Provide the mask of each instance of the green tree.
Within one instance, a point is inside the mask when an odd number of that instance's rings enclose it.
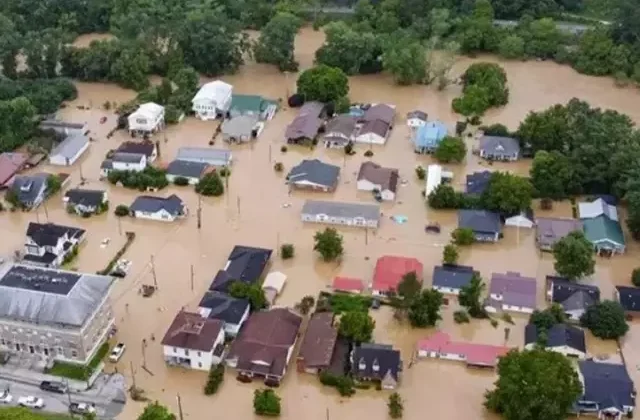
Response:
[[[278,13],[271,19],[261,31],[259,40],[254,47],[254,55],[257,62],[261,63],[274,64],[282,71],[297,71],[298,65],[294,57],[294,44],[295,36],[299,29],[302,22],[298,17],[288,13]]]
[[[544,18],[532,22],[520,31],[525,43],[525,51],[527,55],[542,58],[553,58],[557,52],[562,40],[562,35],[555,22],[550,18]]]
[[[588,276],[594,273],[595,263],[593,246],[586,238],[582,231],[573,231],[553,245],[553,253],[555,261],[554,268],[559,275],[572,280],[576,280],[585,276]]]
[[[566,198],[569,193],[576,190],[573,174],[573,169],[570,160],[559,152],[555,151],[548,152],[540,149],[535,155],[530,172],[530,180],[533,187],[540,197],[558,200]]]
[[[526,420],[530,419],[563,420],[581,393],[582,387],[577,373],[568,359],[560,353],[539,350],[531,351],[512,351],[500,359],[498,365],[498,379],[495,383],[495,388],[485,394],[485,406],[490,410],[499,414],[506,420]]]
[[[380,71],[379,57],[382,53],[381,46],[378,38],[371,31],[359,31],[349,26],[346,22],[340,21],[328,23],[324,29],[326,35],[325,42],[315,53],[316,63],[341,69],[346,74],[351,75],[363,73],[374,73]]]
[[[453,241],[456,245],[463,246],[470,245],[475,242],[475,235],[472,229],[468,228],[457,228],[452,232],[451,236]]]
[[[398,286],[397,294],[401,297],[405,299],[411,299],[419,293],[422,288],[422,284],[414,270],[403,275],[401,280]]]
[[[313,308],[315,304],[315,298],[312,296],[308,295],[308,296],[303,297],[301,301],[297,304],[296,305],[296,309],[301,313],[306,316]]]
[[[625,335],[629,329],[625,316],[624,310],[621,305],[617,302],[609,300],[605,300],[589,307],[583,315],[581,319],[581,325],[591,331],[594,336],[604,339],[617,339]]]
[[[443,263],[448,264],[455,264],[458,262],[459,254],[458,248],[453,244],[448,244],[444,247],[443,254]]]
[[[535,325],[538,332],[540,333],[546,331],[555,325],[565,323],[567,319],[562,306],[554,303],[551,307],[543,310],[535,310],[531,315],[529,319],[529,324]]]
[[[293,244],[282,244],[281,247],[281,255],[282,259],[289,259],[293,258],[295,253],[295,249]]]
[[[463,139],[459,137],[446,136],[438,145],[434,153],[434,157],[441,163],[450,163],[454,162],[458,163],[463,161],[466,155],[467,151],[466,145]]]
[[[204,391],[205,395],[212,395],[216,393],[224,380],[224,375],[225,369],[223,363],[219,363],[219,364],[211,366],[209,373],[207,382],[205,386]]]
[[[128,216],[130,212],[130,210],[128,206],[124,205],[121,204],[116,207],[114,211],[114,214],[119,217]]]
[[[457,37],[463,52],[469,53],[473,53],[481,51],[494,51],[497,47],[499,40],[499,34],[498,29],[493,26],[494,12],[490,1],[486,0],[479,0],[474,3],[475,6],[472,15],[461,19],[457,26]]]
[[[115,81],[124,87],[139,90],[146,88],[149,84],[150,62],[148,55],[141,45],[133,45],[122,50],[118,57],[111,66],[110,73],[110,79]]]
[[[467,308],[469,315],[474,318],[486,318],[486,313],[482,304],[482,296],[486,287],[481,277],[478,273],[475,272],[470,282],[461,289],[458,298],[460,305]]]
[[[408,318],[412,327],[423,328],[433,326],[441,319],[440,310],[443,303],[443,296],[439,291],[432,289],[424,290],[416,297],[412,301],[408,310]]]
[[[599,76],[607,75],[619,69],[613,66],[620,64],[613,62],[612,57],[620,52],[615,50],[615,45],[609,33],[609,29],[601,25],[588,30],[580,37],[573,65],[576,70],[582,73]]]
[[[251,284],[240,281],[234,281],[229,288],[229,293],[232,297],[242,299],[247,299],[250,303],[253,310],[258,310],[266,308],[268,303],[263,289],[260,284]]]
[[[61,189],[62,185],[61,179],[56,175],[50,175],[47,177],[46,184],[46,196],[49,197],[57,193]]]
[[[195,92],[198,88],[199,84],[199,75],[193,67],[184,67],[179,69],[172,78],[172,80],[175,84],[180,92],[182,93],[186,92],[190,95]]]
[[[427,61],[426,48],[418,41],[403,37],[398,37],[387,42],[382,57],[382,61],[384,69],[393,75],[396,84],[403,85],[420,84],[426,80],[428,63]]]
[[[452,109],[456,112],[467,117],[474,116],[481,116],[490,106],[489,92],[487,88],[477,85],[472,85],[465,89],[463,96],[458,98],[454,98],[452,102]]]
[[[142,413],[137,420],[175,420],[176,416],[172,413],[164,406],[160,405],[158,402],[154,402],[147,405]]]
[[[632,273],[631,280],[632,284],[637,287],[640,287],[640,267],[638,267],[634,269]]]
[[[505,172],[494,172],[491,176],[488,186],[482,196],[482,200],[486,209],[510,215],[516,214],[531,207],[533,189],[529,180],[525,178]]]
[[[306,101],[311,101],[316,100],[322,102],[331,102],[347,96],[349,91],[348,79],[344,72],[338,68],[331,67],[324,65],[318,65],[301,73],[297,81],[297,90],[299,94],[303,95]]]
[[[318,251],[325,261],[332,261],[342,256],[344,251],[343,246],[343,237],[333,228],[325,228],[325,230],[316,232],[314,236],[314,251]]]
[[[463,198],[460,193],[455,191],[452,186],[445,184],[441,184],[432,191],[427,198],[430,207],[436,209],[459,209],[462,205]]]
[[[204,175],[196,185],[195,189],[196,193],[206,196],[221,196],[224,192],[224,186],[221,179],[219,174],[216,172],[211,172]]]
[[[263,416],[274,417],[278,417],[281,412],[281,398],[271,389],[254,390],[254,400],[253,405],[255,414]]]
[[[473,86],[478,86],[486,89],[488,102],[490,107],[496,107],[508,104],[509,91],[506,85],[507,81],[506,72],[498,64],[494,63],[481,62],[470,65],[462,76],[464,88],[462,92],[466,94],[468,89]]]
[[[513,34],[505,37],[500,42],[498,49],[499,55],[505,58],[510,59],[519,59],[524,57],[525,51],[525,42],[523,38],[517,35]]]
[[[389,416],[394,419],[402,418],[403,412],[403,401],[400,395],[396,391],[389,396],[388,406],[389,412]]]
[[[357,343],[368,342],[371,340],[373,331],[375,327],[375,321],[369,316],[367,312],[359,311],[350,311],[343,314],[340,318],[338,331],[341,336]]]

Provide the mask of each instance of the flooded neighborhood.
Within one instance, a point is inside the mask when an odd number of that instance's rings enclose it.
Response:
[[[127,384],[141,388],[149,400],[158,401],[188,419],[203,420],[222,414],[239,419],[259,418],[253,412],[253,390],[262,388],[262,382],[244,383],[236,380],[237,372],[229,368],[219,391],[210,397],[202,394],[207,372],[166,365],[161,340],[179,311],[198,312],[199,303],[219,270],[224,269],[229,254],[236,245],[274,250],[264,273],[283,272],[287,280],[274,305],[293,308],[303,297],[331,291],[336,276],[360,279],[370,287],[379,258],[387,255],[414,258],[422,263],[425,288],[431,288],[433,268],[442,264],[443,249],[458,226],[458,211],[430,209],[424,198],[425,181],[417,178],[415,168],[438,163],[431,155],[415,153],[405,115],[414,110],[424,111],[430,119],[442,121],[452,135],[460,118],[451,108],[452,100],[461,95],[462,86],[453,84],[440,91],[432,85],[397,86],[387,74],[350,76],[349,97],[352,103],[382,103],[395,105],[395,122],[385,145],[354,144],[352,156],[337,147],[286,145],[285,131],[299,111],[287,105],[287,98],[295,93],[297,73],[281,73],[277,68],[249,61],[235,74],[219,78],[233,87],[233,94],[258,95],[281,105],[255,141],[230,145],[219,136],[211,147],[218,123],[189,117],[154,134],[151,140],[159,142],[155,167],[167,167],[183,147],[227,149],[231,152],[230,174],[224,178],[225,192],[221,197],[200,197],[192,187],[171,185],[161,191],[143,194],[165,197],[175,194],[185,203],[187,216],[170,223],[114,215],[116,205],[130,206],[142,192],[111,184],[101,177],[101,166],[106,154],[132,138],[124,129],[108,135],[116,127],[118,115],[102,106],[107,101],[120,105],[135,98],[137,93],[111,84],[76,82],[79,97],[57,113],[59,120],[87,124],[92,140],[86,153],[71,166],[59,167],[45,163],[24,173],[63,172],[70,175],[62,190],[33,211],[0,212],[2,235],[0,255],[10,257],[23,248],[29,222],[52,223],[84,229],[87,233],[71,269],[90,274],[104,269],[127,240],[127,231],[136,235],[123,257],[132,263],[126,277],[116,279],[110,298],[118,331],[112,341],[126,343],[127,349],[117,363],[106,363],[105,372],[123,374]],[[495,326],[486,318],[458,324],[453,317],[457,304],[444,305],[437,328],[412,328],[407,320],[398,321],[389,305],[368,311],[375,321],[373,342],[393,345],[401,354],[404,369],[396,391],[404,398],[404,418],[415,419],[426,416],[456,420],[501,418],[483,408],[484,394],[497,379],[496,372],[446,360],[417,359],[417,342],[443,330],[454,340],[523,349],[528,314],[513,314],[513,325],[500,319]],[[499,61],[507,74],[510,99],[508,105],[488,111],[482,124],[502,123],[513,131],[528,114],[578,97],[594,106],[619,111],[640,123],[640,91],[635,88],[617,88],[610,79],[580,75],[571,68],[548,61]],[[388,390],[358,390],[353,397],[341,397],[333,388],[322,386],[316,376],[296,371],[294,357],[276,393],[282,398],[282,418],[316,420],[366,418],[370,420],[387,419]],[[477,243],[460,249],[459,265],[474,267],[488,285],[493,273],[516,272],[536,279],[537,308],[548,306],[546,276],[555,274],[553,254],[538,250],[535,229],[508,226],[498,243]],[[344,240],[344,256],[337,262],[324,262],[314,250],[314,234],[326,226],[300,221],[306,199],[380,205],[381,216],[378,228],[337,227]],[[613,299],[616,285],[627,285],[640,256],[640,244],[632,239],[624,222],[626,253],[609,258],[597,257],[591,283],[599,287],[602,299]],[[619,350],[615,340],[602,340],[586,332],[586,355],[601,360],[626,361],[627,370],[636,383],[640,383],[640,324],[632,322]],[[479,138],[473,128],[465,139],[468,154],[462,163],[442,164],[453,176],[450,184],[458,191],[465,190],[466,176],[479,171],[505,171],[528,177],[532,159],[490,163],[474,154]],[[285,175],[304,159],[319,159],[340,168],[340,176],[332,193],[291,189]],[[371,193],[357,190],[360,165],[370,160],[384,167],[397,168],[399,177],[395,200],[377,203]],[[63,200],[65,189],[78,188],[107,191],[110,211],[87,218],[69,213]],[[295,40],[295,54],[302,70],[313,66],[314,53],[324,42],[324,33],[304,26]],[[542,210],[537,199],[533,206],[535,217],[574,218],[570,201],[556,202],[551,210]],[[455,79],[473,62],[498,62],[494,56],[460,57],[450,72]],[[117,419],[135,420],[147,404],[129,399]],[[279,256],[282,244],[294,244],[295,258],[285,260]],[[75,44],[82,47],[106,35],[82,35]],[[157,288],[151,297],[143,298],[143,285]],[[298,350],[305,331],[306,319],[295,343]],[[427,225],[438,225],[439,233],[424,232]],[[625,208],[618,207],[621,222],[625,219]],[[273,170],[278,162],[284,170]]]

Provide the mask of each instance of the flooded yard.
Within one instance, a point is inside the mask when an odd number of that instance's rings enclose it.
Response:
[[[202,394],[206,374],[165,367],[159,341],[179,308],[195,309],[205,290],[235,244],[274,248],[271,269],[285,272],[289,278],[277,305],[293,305],[306,295],[315,295],[328,287],[336,274],[371,280],[376,258],[387,254],[417,257],[425,266],[425,285],[430,287],[432,267],[441,263],[442,251],[458,221],[455,212],[429,210],[421,194],[425,184],[415,177],[414,166],[431,164],[431,157],[414,154],[403,117],[409,110],[420,109],[454,127],[457,118],[450,109],[451,100],[461,92],[457,85],[440,92],[431,86],[396,87],[387,75],[351,77],[351,101],[393,103],[398,109],[396,125],[386,146],[373,146],[373,162],[399,169],[403,182],[394,204],[381,204],[384,216],[379,229],[365,234],[363,230],[341,229],[345,242],[345,256],[340,264],[319,262],[313,251],[313,233],[322,226],[303,225],[299,218],[302,205],[307,198],[375,202],[371,196],[356,191],[356,175],[368,146],[356,145],[357,155],[345,157],[342,151],[293,147],[281,153],[286,125],[294,118],[295,110],[281,109],[253,145],[229,146],[218,140],[215,147],[232,149],[234,162],[224,197],[202,199],[202,229],[197,229],[196,214],[198,198],[191,187],[169,187],[157,195],[178,194],[191,210],[186,220],[168,223],[116,218],[112,210],[119,204],[130,204],[139,193],[99,182],[99,168],[105,154],[129,137],[121,131],[108,140],[105,135],[115,124],[115,115],[100,108],[105,101],[121,103],[132,99],[136,94],[113,85],[78,83],[79,98],[60,112],[61,119],[89,124],[94,141],[82,160],[66,170],[71,176],[70,188],[79,185],[81,174],[87,181],[86,188],[107,188],[111,207],[109,213],[87,219],[67,215],[59,193],[36,212],[0,214],[4,240],[0,241],[0,254],[9,254],[22,246],[28,221],[48,221],[86,228],[87,239],[74,266],[89,273],[103,268],[124,242],[127,230],[138,234],[124,258],[134,261],[130,274],[116,284],[112,298],[119,328],[118,339],[129,346],[117,369],[145,390],[149,398],[167,405],[177,413],[176,395],[180,392],[185,419],[211,419],[221,408],[231,418],[252,419],[253,390],[261,384],[240,384],[230,371],[219,393],[209,398]],[[433,331],[412,329],[395,321],[387,308],[371,313],[376,320],[375,341],[392,344],[401,350],[406,369],[399,391],[405,400],[405,418],[418,419],[428,410],[432,416],[454,420],[496,419],[482,408],[483,394],[496,378],[493,372],[473,370],[454,362],[426,360],[407,368],[417,341]],[[636,89],[616,89],[611,80],[588,77],[550,62],[501,62],[508,75],[511,95],[508,106],[490,112],[484,122],[501,122],[514,129],[530,110],[540,110],[577,96],[597,106],[615,109],[640,122],[639,93]],[[362,390],[350,399],[340,398],[332,388],[322,388],[314,377],[290,370],[278,393],[283,399],[283,420],[298,419],[302,411],[306,420],[365,418],[372,420],[387,419],[387,392]],[[507,228],[504,239],[497,244],[475,245],[462,251],[460,263],[474,266],[488,282],[492,272],[516,271],[538,278],[538,304],[544,305],[544,276],[553,273],[553,258],[536,251],[533,230]],[[334,194],[288,191],[283,176],[273,170],[274,162],[283,162],[286,172],[303,158],[315,157],[341,166],[341,182]],[[234,86],[234,93],[259,94],[272,99],[285,98],[295,90],[296,74],[282,75],[274,67],[248,63],[235,75],[222,77]],[[500,322],[496,329],[486,320],[460,326],[453,323],[453,308],[445,308],[440,326],[454,338],[492,344],[505,344],[505,325],[511,329],[506,345],[522,347],[526,317],[514,316],[515,326]],[[155,136],[160,142],[160,162],[170,162],[181,146],[206,147],[217,124],[189,118]],[[605,297],[611,297],[615,284],[628,284],[631,270],[636,266],[640,247],[628,237],[627,255],[598,260],[594,279]],[[323,43],[323,33],[304,28],[296,41],[296,53],[303,69],[312,65],[314,51]],[[446,167],[455,173],[454,184],[462,189],[465,175],[488,166],[470,153],[465,163]],[[615,354],[617,346],[588,337],[589,354]],[[528,174],[529,160],[511,164],[493,164],[490,169]],[[283,262],[275,253],[282,243],[294,243],[297,257]],[[569,203],[557,203],[552,211],[537,211],[537,215],[572,216]],[[142,404],[129,401],[120,419],[131,420],[142,410]],[[147,300],[138,293],[142,284],[153,284],[155,274],[159,292]],[[474,59],[460,58],[452,72],[460,75],[472,61],[496,59],[487,57]],[[427,222],[439,222],[443,229],[441,235],[426,235],[423,228]],[[624,345],[640,340],[640,331],[635,325]],[[389,218],[393,215],[406,215],[408,223],[397,224]],[[106,237],[111,241],[105,249],[99,245]],[[60,171],[47,165],[36,170]],[[143,352],[142,339],[146,338],[150,345]],[[637,376],[635,360],[629,373]],[[85,46],[91,39],[85,36],[81,41]],[[144,359],[149,372],[141,368]]]

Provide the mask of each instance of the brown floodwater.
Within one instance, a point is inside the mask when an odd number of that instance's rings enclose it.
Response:
[[[398,109],[398,121],[386,146],[373,146],[374,162],[398,168],[404,181],[394,203],[382,203],[384,218],[379,229],[366,236],[361,230],[341,229],[345,243],[345,255],[341,263],[321,263],[313,252],[313,235],[319,227],[303,225],[298,216],[305,198],[372,202],[370,195],[356,192],[356,175],[368,146],[356,146],[357,154],[346,158],[340,151],[290,147],[287,153],[280,152],[285,128],[295,114],[295,110],[281,109],[253,145],[233,146],[234,162],[227,192],[223,197],[202,199],[202,230],[197,229],[195,217],[198,200],[192,188],[171,187],[159,194],[177,193],[192,210],[189,218],[173,224],[117,218],[111,212],[87,220],[66,214],[59,193],[37,212],[0,214],[3,232],[0,253],[9,254],[21,247],[27,222],[39,220],[84,227],[89,236],[74,267],[91,272],[102,268],[124,242],[124,231],[136,231],[137,238],[125,256],[134,262],[129,277],[118,281],[112,297],[119,327],[118,338],[129,347],[118,367],[131,381],[133,363],[136,384],[145,390],[150,399],[156,399],[177,411],[176,394],[181,393],[185,418],[206,420],[221,409],[232,418],[252,419],[252,390],[261,385],[237,383],[231,372],[218,394],[208,398],[201,392],[207,375],[165,367],[159,342],[148,340],[152,334],[159,339],[180,307],[193,309],[235,243],[276,248],[287,242],[296,246],[296,258],[285,262],[274,255],[271,269],[283,271],[289,279],[276,304],[287,306],[327,288],[336,274],[371,280],[376,258],[388,254],[416,257],[424,263],[426,284],[430,283],[432,267],[441,261],[442,249],[456,225],[456,212],[428,210],[421,193],[425,185],[415,177],[414,166],[432,164],[431,157],[414,154],[402,116],[410,110],[421,109],[453,126],[458,117],[450,111],[451,100],[461,92],[458,85],[439,91],[430,86],[397,87],[387,75],[350,77],[350,96],[353,101],[393,103]],[[551,62],[501,62],[508,75],[511,94],[508,106],[490,112],[485,122],[502,122],[514,129],[529,112],[579,97],[597,106],[615,109],[640,122],[639,91],[615,88],[611,79],[587,77]],[[405,400],[405,419],[419,419],[427,408],[432,416],[454,420],[496,419],[482,408],[483,393],[495,379],[495,373],[472,370],[454,362],[420,361],[405,371],[399,391]],[[108,140],[105,134],[115,125],[115,115],[100,108],[105,101],[120,103],[132,99],[136,93],[108,84],[77,83],[80,96],[59,113],[64,119],[89,123],[95,141],[82,160],[71,168],[42,167],[36,170],[62,171],[71,174],[70,188],[78,185],[81,175],[87,179],[87,188],[107,188],[112,208],[119,204],[130,204],[138,193],[99,182],[99,165],[107,151],[115,148],[128,137],[120,131]],[[386,392],[360,391],[351,399],[340,398],[334,391],[320,387],[314,377],[291,370],[277,392],[283,399],[283,419],[298,419],[303,411],[308,420],[364,417],[374,420],[387,419]],[[538,278],[540,306],[544,304],[544,275],[553,273],[553,259],[536,251],[533,231],[507,228],[504,239],[496,245],[475,245],[461,252],[461,263],[472,265],[488,280],[493,271],[516,271]],[[341,183],[334,194],[294,192],[290,196],[282,175],[273,171],[274,162],[282,162],[287,169],[307,157],[317,157],[342,167]],[[294,91],[296,74],[283,75],[271,66],[248,63],[237,74],[223,77],[237,93],[258,94],[282,100]],[[515,326],[500,323],[495,329],[485,320],[460,326],[453,323],[453,308],[445,308],[440,326],[457,339],[493,344],[505,344],[505,326],[511,328],[507,346],[522,346],[525,317],[514,316]],[[216,124],[189,118],[157,135],[161,145],[161,162],[170,161],[180,146],[207,146]],[[372,313],[376,321],[375,341],[395,344],[401,351],[407,366],[417,341],[433,330],[414,330],[396,321],[386,308]],[[611,296],[615,284],[628,284],[630,271],[635,267],[640,246],[629,239],[627,255],[598,261],[593,281],[600,286],[605,297]],[[312,65],[314,52],[324,41],[323,33],[305,27],[296,39],[296,54],[302,69]],[[453,183],[462,189],[465,174],[489,166],[470,154],[465,163],[448,167],[455,175]],[[588,336],[588,353],[616,357],[616,345]],[[159,290],[152,298],[144,299],[137,293],[142,284],[153,284],[152,256]],[[491,169],[527,174],[529,161],[510,164],[494,164]],[[537,211],[537,215],[572,216],[569,203],[557,203],[552,211]],[[119,419],[133,420],[144,405],[130,401]],[[484,57],[475,59],[459,58],[451,73],[459,75],[471,62],[496,59]],[[443,228],[441,235],[425,235],[423,228],[427,221],[439,222]],[[634,328],[622,347],[640,341],[640,330]],[[146,364],[151,374],[141,368],[143,356],[141,340],[147,337]],[[388,218],[392,215],[406,215],[409,221],[401,226]],[[106,36],[82,36],[79,46]],[[104,238],[111,238],[106,249],[99,245]],[[194,272],[193,290],[189,276],[192,265]],[[635,359],[629,370],[637,373]],[[476,140],[467,138],[470,149]],[[215,147],[230,148],[221,142]],[[105,115],[108,123],[98,122]]]

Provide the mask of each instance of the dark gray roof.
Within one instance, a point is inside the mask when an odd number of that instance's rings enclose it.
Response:
[[[582,329],[564,324],[556,324],[546,331],[547,337],[546,347],[552,348],[557,347],[566,346],[584,353],[586,353],[585,335]],[[534,324],[528,324],[525,329],[525,344],[536,343],[538,339],[538,330]]]
[[[407,119],[412,119],[414,118],[419,119],[423,121],[427,121],[428,117],[427,113],[419,110],[415,110],[410,112],[407,114]]]
[[[493,172],[487,171],[482,171],[480,172],[475,172],[466,176],[466,194],[481,195],[486,190],[489,184]]]
[[[340,167],[335,165],[327,164],[317,159],[312,159],[310,160],[304,160],[299,164],[293,167],[287,176],[287,180],[292,183],[303,181],[306,181],[331,188],[335,187],[338,181],[340,173]]]
[[[112,169],[113,167],[113,161],[110,159],[105,159],[101,164],[101,169]]]
[[[144,154],[140,153],[117,152],[110,157],[112,162],[135,163],[140,163],[145,156]]]
[[[226,269],[218,271],[209,289],[213,291],[227,292],[230,286],[233,281],[241,281],[245,283],[255,283],[259,280],[269,260],[273,250],[268,249],[243,246],[235,246],[228,258]]]
[[[584,290],[577,290],[570,295],[570,296],[560,303],[565,311],[585,310],[589,307],[597,303],[599,299],[593,297],[588,291]],[[598,291],[598,297],[599,295],[599,289]],[[555,302],[555,295],[554,300]]]
[[[156,150],[156,146],[153,142],[149,141],[137,142],[128,141],[123,143],[117,148],[117,153],[121,153],[142,154],[150,158]]]
[[[635,312],[640,311],[640,288],[632,287],[620,286],[616,286],[616,289],[619,296],[619,302],[625,311],[633,311]]]
[[[230,324],[237,324],[241,321],[242,317],[249,306],[249,300],[233,298],[225,293],[214,291],[207,291],[204,295],[199,304],[199,307],[211,310],[207,318],[212,319],[217,319]]]
[[[85,230],[77,228],[49,223],[43,224],[30,222],[27,229],[26,235],[34,241],[38,245],[42,247],[47,246],[56,246],[60,238],[67,236],[70,239],[78,239],[85,234]]]
[[[353,116],[346,114],[348,115],[339,115],[330,120],[326,125],[325,133],[329,134],[332,133],[338,133],[342,134],[347,137],[352,135],[356,127],[356,120]]]
[[[207,168],[208,164],[203,162],[199,162],[179,160],[174,160],[167,166],[167,174],[175,176],[179,176],[189,178],[200,178]]]
[[[473,277],[474,273],[473,267],[467,266],[443,264],[444,265],[434,267],[433,276],[433,286],[445,287],[449,288],[460,289],[468,284]]]
[[[400,351],[393,349],[392,345],[387,345],[371,343],[363,343],[353,349],[352,362],[352,374],[357,378],[374,378],[382,380],[388,373],[397,381],[402,370],[402,363]],[[372,368],[375,362],[380,366],[377,371]],[[364,362],[366,369],[360,369],[360,362]]]
[[[483,210],[458,210],[458,226],[461,228],[469,228],[478,233],[490,233],[492,234],[501,232],[501,223],[500,216],[496,213]]]
[[[104,201],[105,191],[98,190],[78,189],[71,189],[65,192],[65,196],[68,200],[69,204],[77,205],[92,206],[97,207]]]
[[[512,155],[520,152],[520,147],[519,142],[517,139],[509,137],[489,136],[484,136],[480,138],[480,149],[492,155]]]
[[[162,208],[172,215],[177,216],[184,212],[184,202],[179,197],[173,194],[168,197],[142,196],[138,196],[134,201],[130,207],[130,211],[137,211],[149,213],[154,213],[160,211]]]
[[[59,155],[64,158],[69,160],[75,157],[89,142],[89,138],[84,134],[79,132],[75,132],[70,134],[51,151],[51,156]]]
[[[33,175],[16,176],[14,180],[11,188],[17,195],[19,201],[28,207],[32,206],[38,197],[45,192],[47,184],[47,180],[50,174],[40,173]]]
[[[592,361],[581,361],[578,365],[584,381],[584,387],[583,396],[579,399],[582,401],[594,402],[598,404],[600,409],[605,409],[615,407],[620,410],[625,406],[634,407],[634,400],[631,394],[635,392],[634,385],[624,365]]]

